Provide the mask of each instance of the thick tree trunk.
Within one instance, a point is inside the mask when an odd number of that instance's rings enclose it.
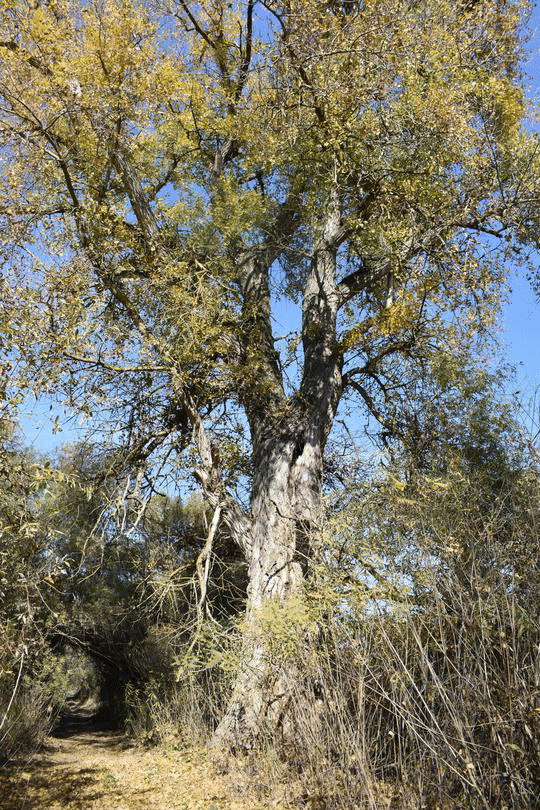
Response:
[[[301,385],[296,396],[289,400],[285,395],[281,371],[276,362],[271,329],[269,279],[270,260],[248,254],[241,262],[245,308],[244,358],[259,385],[248,385],[241,398],[250,424],[254,469],[249,542],[243,545],[249,569],[249,581],[242,663],[227,712],[216,732],[216,740],[238,748],[250,748],[268,731],[273,734],[280,729],[289,739],[293,734],[290,711],[294,689],[302,677],[297,661],[272,658],[268,624],[258,620],[271,600],[284,605],[301,590],[313,551],[321,509],[323,452],[342,391],[342,357],[336,334],[337,313],[339,304],[336,283],[336,255],[341,231],[337,193],[333,191],[304,288],[302,327],[304,365]]]
[[[259,463],[255,477],[252,504],[253,522],[251,536],[252,542],[248,558],[249,580],[242,662],[228,709],[216,733],[216,740],[242,750],[250,749],[269,733],[281,732],[288,737],[292,735],[288,717],[292,692],[297,685],[300,674],[295,660],[276,657],[268,632],[267,614],[263,623],[259,622],[260,612],[270,600],[284,604],[301,590],[316,533],[321,503],[322,455],[318,436],[298,439],[298,426],[289,425],[290,439],[284,439],[281,425],[281,439],[270,430],[258,451]]]

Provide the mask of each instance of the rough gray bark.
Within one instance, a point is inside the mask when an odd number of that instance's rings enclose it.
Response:
[[[304,293],[303,326],[304,369],[299,392],[293,400],[287,400],[273,354],[268,286],[268,267],[250,263],[244,288],[246,310],[257,315],[252,320],[252,332],[244,335],[246,351],[256,337],[259,388],[263,383],[266,394],[262,399],[255,388],[247,385],[242,397],[250,425],[253,448],[254,473],[251,506],[250,545],[246,550],[249,578],[243,660],[228,709],[216,733],[216,740],[240,748],[250,748],[266,731],[287,730],[292,693],[299,676],[294,662],[272,661],[268,653],[267,639],[257,631],[257,611],[268,600],[285,600],[301,588],[313,550],[321,508],[324,449],[342,391],[341,356],[336,339],[336,323],[339,301],[336,279],[336,254],[340,236],[338,203],[332,198],[320,239],[314,251]]]
[[[249,580],[243,658],[229,707],[216,735],[218,740],[242,748],[249,748],[267,731],[286,726],[291,692],[297,675],[294,662],[272,660],[268,652],[268,640],[257,630],[257,610],[268,600],[285,600],[301,588],[320,505],[322,465],[320,449],[306,443],[298,456],[297,442],[292,438],[269,448],[269,464],[265,471],[260,470],[252,505],[251,549],[248,556]]]

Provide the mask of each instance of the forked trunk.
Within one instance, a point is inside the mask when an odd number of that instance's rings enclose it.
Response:
[[[247,387],[242,399],[250,425],[253,453],[254,470],[249,541],[242,543],[249,569],[249,580],[242,664],[228,710],[216,733],[216,739],[238,748],[249,748],[269,730],[272,735],[280,729],[290,738],[293,732],[290,713],[293,691],[301,674],[298,661],[272,659],[271,626],[259,620],[272,600],[281,606],[300,592],[313,551],[321,505],[322,481],[322,455],[342,391],[342,354],[337,338],[337,318],[339,295],[336,284],[337,249],[342,233],[338,190],[333,188],[305,284],[302,308],[302,341],[304,357],[302,380],[296,396],[287,400],[280,368],[276,361],[271,328],[269,274],[271,261],[251,252],[239,263],[244,279],[246,339],[245,354],[258,385]]]

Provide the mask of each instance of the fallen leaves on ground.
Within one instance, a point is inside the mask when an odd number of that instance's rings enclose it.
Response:
[[[243,799],[236,796],[230,773],[221,775],[214,766],[209,752],[201,748],[178,751],[159,748],[147,750],[127,746],[125,738],[119,734],[92,731],[58,739],[49,737],[43,750],[27,762],[10,763],[0,770],[0,810],[116,810],[230,810],[257,810],[263,806],[254,802],[253,797]]]

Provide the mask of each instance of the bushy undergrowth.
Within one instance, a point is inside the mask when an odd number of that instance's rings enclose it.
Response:
[[[218,630],[216,625],[203,626],[193,645],[186,644],[185,638],[171,627],[151,630],[142,644],[137,647],[132,667],[138,671],[138,679],[126,685],[124,700],[124,725],[127,733],[145,743],[169,742],[179,746],[208,743],[229,697],[231,677],[234,671],[233,655],[229,654],[228,673],[224,645],[230,650],[234,644],[226,634]]]
[[[353,531],[354,522],[335,528],[327,543],[328,556],[320,570],[315,571],[302,596],[265,607],[258,620],[267,638],[268,674],[291,672],[288,719],[272,731],[263,728],[259,748],[245,759],[247,780],[259,794],[280,795],[285,805],[324,808],[394,808],[522,810],[540,807],[540,602],[538,521],[540,504],[537,479],[511,481],[491,499],[478,497],[478,483],[459,475],[443,487],[440,481],[416,481],[420,497],[377,494],[377,504],[362,499],[363,524],[369,519],[370,533]],[[147,713],[145,729],[182,728],[200,740],[208,739],[224,709],[234,675],[237,638],[209,629],[175,666],[181,680],[164,689],[152,681],[140,701]],[[373,538],[379,525],[379,542],[389,555],[378,552]],[[332,543],[340,554],[331,560]],[[394,537],[384,536],[390,526]]]
[[[305,676],[295,683],[292,698],[293,734],[288,740],[276,738],[271,743],[295,775],[293,794],[318,807],[421,808],[497,808],[504,810],[540,807],[540,543],[539,539],[540,495],[538,477],[529,472],[482,480],[460,472],[442,479],[419,478],[406,488],[391,478],[359,499],[344,525],[334,523],[327,541],[328,557],[307,588],[309,650],[300,642],[294,667]]]
[[[259,749],[248,754],[245,762],[251,786],[257,793],[275,797],[277,791],[289,805],[322,808],[429,808],[433,810],[487,808],[520,809],[540,807],[540,638],[538,615],[522,611],[516,596],[502,587],[483,594],[456,590],[453,610],[436,593],[430,606],[402,605],[400,611],[374,609],[362,617],[341,613],[322,629],[308,656],[305,645],[298,644],[298,658],[280,659],[277,652],[270,668],[300,673],[291,691],[288,725],[264,736]],[[200,703],[200,682],[193,693],[194,705]],[[191,715],[190,722],[198,723],[202,718]]]
[[[381,797],[393,796],[399,807],[439,808],[537,808],[540,794],[540,695],[538,687],[538,623],[533,630],[530,616],[522,616],[510,596],[502,603],[495,595],[461,606],[461,613],[449,614],[445,606],[435,601],[430,610],[402,619],[382,614],[364,618],[354,629],[343,625],[327,633],[317,655],[317,662],[310,675],[317,688],[318,699],[307,705],[303,689],[298,695],[293,760],[308,796],[315,796],[321,807],[369,806],[374,808],[387,806]]]
[[[370,590],[375,597],[362,606],[352,586],[342,587],[343,599],[324,623],[311,679],[319,696],[310,715],[303,694],[299,694],[295,752],[307,793],[317,788],[321,807],[387,806],[381,798],[393,794],[398,807],[455,808],[534,808],[540,805],[540,544],[537,531],[540,502],[537,477],[508,480],[483,501],[479,481],[458,476],[444,486],[424,480],[419,488],[421,498],[393,498],[393,511],[386,502],[383,520],[401,535],[401,551],[387,567],[379,556],[379,569],[386,572]],[[371,525],[376,528],[377,516],[372,513]],[[393,548],[386,538],[382,545]]]
[[[43,552],[45,541],[37,519],[36,504],[41,496],[45,478],[42,469],[19,444],[13,425],[4,408],[0,412],[0,760],[8,759],[36,745],[50,727],[63,700],[64,678],[62,668],[50,649],[47,639],[48,630],[55,622],[54,611],[48,609],[48,593],[51,581],[48,560]],[[44,588],[46,596],[39,589]]]
[[[68,677],[61,661],[46,649],[39,649],[28,658],[22,649],[18,663],[11,659],[9,669],[4,669],[0,677],[0,761],[13,758],[38,746],[53,725],[64,703]]]
[[[306,593],[305,636],[299,635],[298,612],[292,611],[292,634],[284,633],[282,610],[277,620],[270,669],[300,672],[291,691],[288,726],[264,735],[260,747],[244,760],[249,788],[271,797],[279,794],[288,805],[324,808],[440,808],[491,808],[511,810],[540,807],[540,635],[537,604],[526,610],[503,572],[493,573],[489,590],[478,590],[476,581],[445,580],[443,593],[435,589],[426,604],[374,605],[357,615],[334,602],[333,616],[329,616],[327,594]],[[180,680],[152,678],[141,689],[128,688],[126,699],[130,731],[146,742],[174,741],[179,745],[209,742],[230,690],[233,656],[229,648],[221,667],[217,640],[212,666],[184,672]],[[325,619],[316,634],[313,629],[323,610]],[[296,637],[297,644],[279,642]]]

